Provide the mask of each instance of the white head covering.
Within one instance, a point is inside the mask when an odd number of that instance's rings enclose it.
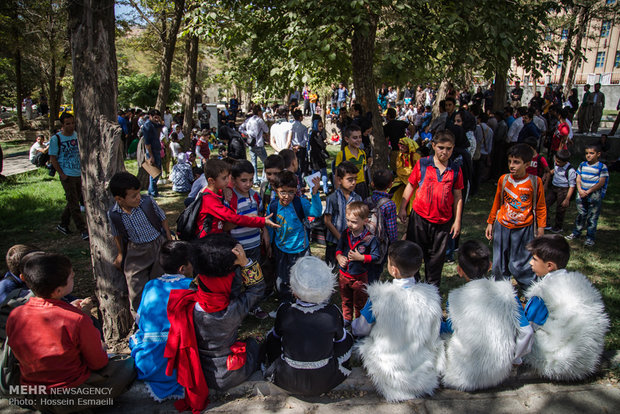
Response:
[[[328,265],[317,257],[309,256],[298,259],[291,269],[290,282],[291,289],[297,298],[305,302],[319,304],[329,300],[336,284],[336,279]]]

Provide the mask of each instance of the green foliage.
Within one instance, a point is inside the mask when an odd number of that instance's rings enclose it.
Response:
[[[143,108],[149,108],[154,106],[156,101],[160,79],[159,74],[153,74],[149,76],[141,74],[136,74],[125,76],[119,76],[118,85],[118,103],[119,107],[124,107],[137,106]],[[171,81],[169,98],[167,104],[172,104],[177,100],[181,92],[181,85],[177,82]]]

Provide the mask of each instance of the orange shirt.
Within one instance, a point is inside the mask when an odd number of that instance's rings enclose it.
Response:
[[[499,180],[493,205],[487,221],[488,224],[493,224],[496,219],[503,226],[510,229],[524,228],[533,224],[534,218],[533,209],[535,209],[535,214],[537,222],[539,228],[544,228],[546,224],[546,208],[544,190],[541,178],[536,177],[538,183],[537,188],[537,205],[533,207],[533,186],[528,176],[516,182],[511,174],[506,181],[503,194],[501,195],[505,174]]]

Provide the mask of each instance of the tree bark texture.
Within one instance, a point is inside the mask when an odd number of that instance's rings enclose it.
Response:
[[[185,7],[185,0],[174,0],[174,15],[171,24],[167,33],[167,37],[164,44],[164,51],[160,65],[161,76],[156,103],[156,108],[163,114],[169,97],[170,81],[172,67],[172,62],[174,55],[178,32],[181,24]]]
[[[378,109],[376,92],[373,72],[374,62],[375,39],[377,30],[378,16],[370,12],[367,18],[367,26],[363,27],[358,26],[354,30],[351,43],[352,47],[352,72],[356,95],[356,102],[361,104],[365,115],[369,110],[372,114],[372,130],[371,141],[374,149],[373,160],[374,158],[373,170],[387,167],[388,163],[389,148],[385,139],[383,132],[383,119]]]
[[[440,101],[444,100],[447,95],[448,89],[448,85],[450,81],[447,79],[443,79],[440,84],[434,104],[432,112],[434,118],[438,117],[440,114],[440,109],[439,107]]]
[[[19,130],[24,130],[25,128],[22,110],[23,90],[22,67],[22,60],[21,51],[19,47],[18,47],[15,53],[14,61],[15,67],[16,91],[16,101],[17,121]]]
[[[559,85],[564,85],[564,80],[566,75],[568,63],[569,62],[572,42],[574,35],[574,22],[571,22],[571,26],[568,29],[568,33],[565,42],[562,54],[561,73],[560,71]],[[568,92],[566,91],[563,93],[568,97]]]
[[[496,112],[498,111],[503,112],[504,108],[507,103],[507,68],[503,68],[496,71],[495,82],[495,86],[493,106],[493,111]]]
[[[76,127],[80,148],[84,197],[86,208],[86,215],[90,237],[91,258],[96,285],[96,293],[103,325],[105,340],[115,350],[126,347],[126,338],[134,323],[129,310],[126,281],[123,274],[112,265],[117,252],[106,213],[113,201],[106,188],[111,176],[124,169],[122,152],[121,129],[116,122],[117,88],[117,65],[115,51],[115,27],[114,0],[71,0],[68,8],[70,40],[75,91],[74,99]]]
[[[587,7],[580,7],[576,27],[574,53],[573,59],[571,61],[564,89],[565,96],[568,96],[568,93],[572,87],[578,67],[582,57],[582,42],[585,30],[590,18],[589,12]]]
[[[191,133],[194,123],[195,91],[197,72],[197,67],[199,47],[199,38],[196,36],[188,36],[186,43],[186,79],[183,92],[183,96],[184,118],[183,123],[184,145],[185,148],[189,148]]]

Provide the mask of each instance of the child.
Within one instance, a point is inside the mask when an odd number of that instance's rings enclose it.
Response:
[[[335,257],[337,244],[340,239],[342,233],[346,228],[345,208],[350,203],[356,201],[362,201],[361,197],[354,191],[356,184],[358,170],[353,163],[344,160],[336,169],[335,173],[338,180],[338,184],[337,189],[326,198],[326,206],[324,214],[324,221],[328,231],[326,235],[326,248],[325,259],[328,265],[334,267],[337,263]]]
[[[215,233],[195,242],[192,265],[197,275],[196,279],[197,289],[179,289],[171,291],[168,303],[168,317],[170,321],[170,329],[164,355],[168,360],[166,374],[171,375],[176,368],[178,381],[185,389],[185,398],[174,405],[180,411],[202,412],[208,403],[209,388],[225,390],[240,384],[259,368],[261,358],[260,347],[252,337],[243,342],[239,341],[238,329],[251,308],[262,298],[265,286],[259,264],[248,259],[242,247],[229,234]]]
[[[343,150],[337,154],[334,166],[337,167],[342,161],[351,161],[358,169],[357,182],[355,192],[358,194],[364,199],[368,197],[368,186],[365,180],[365,170],[368,163],[369,167],[373,161],[367,159],[365,151],[360,148],[362,141],[362,132],[359,126],[352,124],[345,130],[344,139],[347,144]]]
[[[162,246],[159,257],[159,262],[165,273],[161,277],[148,281],[144,288],[137,318],[138,331],[130,338],[129,345],[138,373],[138,379],[144,381],[151,395],[156,401],[160,402],[168,398],[174,398],[178,399],[183,397],[183,388],[177,383],[176,372],[171,376],[165,375],[167,361],[164,357],[164,351],[170,327],[166,311],[170,291],[174,289],[188,289],[193,277],[193,268],[190,261],[192,254],[192,246],[188,242],[180,241],[166,241]]]
[[[260,199],[258,193],[251,188],[253,181],[254,169],[250,161],[243,160],[238,162],[231,168],[231,174],[233,182],[233,192],[230,204],[231,208],[239,215],[255,217],[258,216],[258,210],[260,206]],[[260,263],[261,256],[260,251],[261,232],[260,228],[238,226],[229,232],[243,247],[247,257],[252,260]]]
[[[182,152],[182,148],[179,142],[178,136],[176,132],[174,132],[170,134],[170,141],[171,141],[169,145],[172,155],[172,159],[174,160],[178,160],[178,155]]]
[[[575,220],[575,226],[572,233],[566,239],[572,240],[580,237],[583,230],[586,229],[586,239],[583,246],[589,247],[594,245],[596,229],[602,203],[607,187],[609,176],[607,166],[598,160],[601,152],[599,145],[587,144],[585,150],[585,154],[586,160],[579,165],[577,172],[576,185],[578,193],[576,199],[577,208],[578,214]]]
[[[228,187],[230,174],[230,165],[222,160],[216,160],[212,159],[205,165],[205,176],[207,179],[207,185],[203,190],[200,196],[203,197],[201,209],[197,219],[197,234],[198,238],[202,238],[211,233],[219,233],[224,232],[224,223],[230,223],[235,224],[240,226],[249,227],[279,226],[270,219],[271,215],[264,217],[253,217],[238,215],[230,208],[224,205],[223,200],[222,190]]]
[[[206,130],[202,130],[198,140],[196,144],[195,152],[197,160],[200,160],[200,165],[204,168],[206,163],[210,156],[209,141],[209,132]]]
[[[267,180],[261,183],[259,195],[262,202],[259,212],[259,216],[264,216],[268,205],[269,205],[272,199],[272,195],[277,197],[274,185],[278,174],[284,170],[284,161],[280,155],[272,154],[267,157],[264,164],[264,169]]]
[[[387,267],[389,272],[394,278],[393,282],[373,283],[368,288],[369,299],[361,312],[361,316],[353,321],[353,334],[357,336],[369,336],[361,341],[358,348],[365,368],[378,391],[390,402],[394,402],[417,398],[431,393],[438,385],[438,373],[437,364],[442,352],[439,331],[442,313],[440,296],[436,287],[424,283],[416,284],[414,276],[420,269],[423,258],[423,251],[414,242],[406,241],[397,241],[390,246],[388,252]]]
[[[23,269],[22,259],[31,252],[42,251],[34,246],[19,244],[17,244],[8,249],[6,256],[6,262],[8,267],[8,271],[0,282],[0,303],[4,304],[12,298],[22,297],[28,294],[28,289],[24,282],[20,279]],[[2,324],[2,331],[6,324]],[[19,292],[13,292],[18,288]]]
[[[350,202],[345,208],[347,227],[342,233],[337,245],[336,254],[336,259],[339,265],[339,282],[343,314],[346,326],[350,326],[354,316],[358,317],[367,300],[368,296],[365,290],[368,283],[368,274],[371,262],[379,259],[379,242],[366,228],[370,212],[368,205],[360,201]]]
[[[331,142],[332,145],[339,145],[340,143],[340,136],[337,132],[335,128],[332,128]]]
[[[73,291],[74,274],[70,260],[65,256],[57,254],[38,253],[27,261],[24,267],[24,279],[35,295],[28,302],[12,311],[7,322],[8,343],[19,363],[21,385],[45,386],[47,390],[59,388],[90,387],[106,391],[104,399],[113,398],[123,393],[136,376],[132,357],[116,357],[109,359],[100,338],[100,334],[88,315],[77,307],[59,300]],[[79,406],[83,409],[88,405],[97,405],[98,398],[76,398],[72,401],[66,401],[74,397],[62,394],[62,406]],[[35,397],[33,406],[38,409],[50,410],[52,404],[44,403]],[[54,396],[44,395],[46,399]]]
[[[297,177],[292,171],[282,171],[277,177],[274,183],[279,198],[271,201],[267,210],[268,217],[274,216],[274,220],[278,225],[275,230],[269,230],[270,240],[274,241],[276,268],[276,287],[283,301],[292,301],[289,283],[289,274],[291,266],[300,258],[310,254],[307,228],[307,216],[320,217],[322,213],[322,207],[319,192],[319,180],[317,176],[313,181],[312,199],[311,203],[304,197],[297,197]]]
[[[531,259],[531,255],[525,248],[526,244],[536,236],[544,235],[544,228],[546,224],[546,212],[544,191],[541,178],[528,175],[526,169],[532,157],[532,149],[526,144],[520,143],[508,148],[508,163],[510,174],[506,174],[500,177],[493,205],[488,218],[485,234],[488,240],[493,240],[493,268],[492,273],[496,280],[509,279],[512,273],[521,289],[525,290],[533,281],[535,276],[528,264]]]
[[[172,183],[172,191],[180,193],[189,193],[191,190],[194,177],[191,165],[195,159],[195,155],[191,153],[187,154],[182,152],[177,155],[177,163],[172,168],[172,172],[170,176]]]
[[[421,157],[417,151],[418,147],[417,143],[409,137],[404,137],[399,140],[398,145],[399,153],[395,163],[396,167],[395,190],[392,198],[396,205],[397,211],[399,211],[403,193],[407,185],[410,176],[416,163]],[[412,201],[407,206],[406,214],[409,215],[412,209]]]
[[[541,375],[552,380],[580,380],[596,371],[604,348],[605,335],[609,327],[609,322],[600,293],[583,274],[576,272],[569,272],[565,269],[570,256],[570,245],[559,235],[547,235],[532,240],[527,247],[532,254],[531,266],[536,275],[541,278],[530,287],[525,295],[528,300],[525,310],[525,315],[535,328],[535,338],[531,353],[525,358],[525,362],[532,367]]]
[[[523,142],[531,147],[534,155],[529,165],[526,170],[527,174],[540,177],[542,180],[544,188],[547,188],[548,183],[551,173],[548,162],[542,155],[537,152],[538,142],[536,137],[526,137]]]
[[[329,267],[317,257],[304,257],[299,259],[291,269],[290,281],[292,292],[297,300],[293,303],[284,303],[278,308],[275,323],[267,338],[267,354],[270,365],[264,375],[276,384],[293,393],[308,396],[315,396],[329,391],[343,381],[351,372],[348,366],[348,361],[353,343],[351,335],[345,330],[341,312],[335,305],[328,303],[335,286],[335,278]]]
[[[442,326],[442,334],[451,334],[445,342],[445,363],[443,371],[443,382],[445,386],[465,391],[471,391],[496,386],[506,379],[511,373],[512,365],[521,363],[521,357],[529,351],[533,337],[533,332],[525,316],[520,302],[509,280],[494,280],[485,277],[491,267],[489,249],[481,242],[470,240],[462,244],[459,250],[457,270],[458,275],[466,280],[466,285],[449,292],[447,308],[448,319]]]
[[[424,250],[425,274],[425,282],[439,286],[449,237],[455,238],[460,234],[463,203],[462,197],[463,177],[460,167],[450,160],[455,144],[455,138],[451,131],[446,130],[437,133],[433,139],[432,146],[435,155],[423,158],[416,163],[410,176],[401,201],[399,216],[403,223],[407,218],[406,207],[414,193],[416,194],[408,225],[406,238],[417,243]],[[416,280],[421,278],[418,272]]]
[[[371,196],[366,201],[372,211],[377,208],[381,217],[377,217],[377,221],[374,229],[370,228],[378,239],[381,248],[379,252],[383,255],[376,263],[372,263],[369,272],[369,284],[378,281],[382,273],[384,265],[387,259],[387,247],[392,243],[396,241],[398,237],[396,204],[392,201],[388,192],[393,183],[393,176],[390,170],[385,169],[381,169],[373,172],[372,183],[374,189]]]
[[[563,223],[566,210],[575,191],[577,173],[570,163],[570,152],[567,150],[559,150],[555,155],[555,168],[551,171],[552,177],[551,185],[547,188],[545,201],[548,212],[547,217],[547,225],[544,230],[550,230],[555,233],[559,233],[563,231]],[[555,220],[555,225],[551,228],[551,215],[548,209],[557,201]]]
[[[289,149],[286,149],[279,152],[278,155],[281,156],[284,161],[284,170],[290,171],[297,174],[299,168],[299,164],[296,155],[294,151]]]
[[[171,234],[165,214],[151,196],[140,196],[140,182],[136,177],[127,172],[116,173],[110,180],[109,189],[116,202],[108,212],[108,218],[117,249],[117,256],[114,262],[114,266],[123,271],[127,282],[131,314],[136,317],[144,286],[149,280],[161,275],[162,271],[157,260],[161,246],[165,240],[171,240]]]

